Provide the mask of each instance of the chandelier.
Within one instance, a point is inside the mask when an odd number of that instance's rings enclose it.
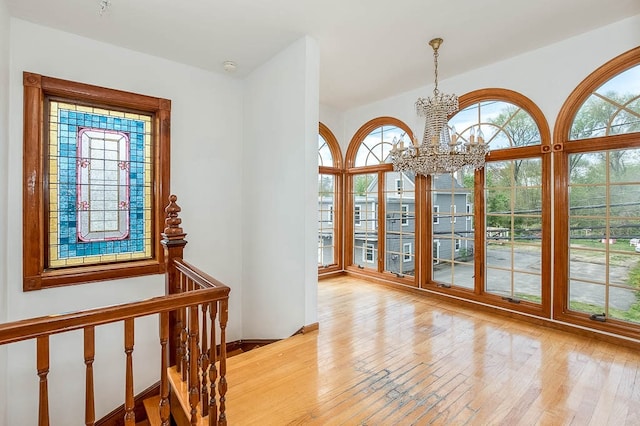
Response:
[[[479,125],[477,134],[472,126],[468,140],[464,140],[456,131],[454,126],[450,130],[447,124],[448,116],[459,109],[458,97],[454,94],[449,95],[442,93],[438,90],[438,50],[443,41],[441,38],[435,38],[428,43],[433,49],[435,72],[435,86],[432,97],[426,98],[420,98],[415,102],[417,115],[425,117],[425,126],[423,138],[420,145],[415,137],[406,147],[403,139],[394,138],[393,145],[390,154],[394,170],[427,176],[433,174],[454,172],[465,166],[470,166],[476,169],[484,167],[485,157],[489,151],[488,146],[485,142],[483,133]]]

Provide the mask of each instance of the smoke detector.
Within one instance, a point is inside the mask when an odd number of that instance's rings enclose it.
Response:
[[[236,71],[237,65],[234,61],[232,61],[228,60],[228,61],[223,62],[223,69],[227,72],[232,73]]]

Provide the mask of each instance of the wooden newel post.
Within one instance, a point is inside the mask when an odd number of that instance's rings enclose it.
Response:
[[[165,209],[166,215],[164,232],[161,234],[162,238],[161,243],[163,245],[166,265],[165,284],[165,294],[176,294],[185,291],[182,287],[174,262],[176,258],[182,259],[184,247],[188,242],[183,238],[187,235],[180,226],[182,220],[177,216],[181,209],[176,203],[177,199],[176,195],[169,196],[169,204]],[[176,365],[176,356],[179,345],[180,333],[183,326],[182,321],[182,317],[175,311],[170,313],[169,320],[169,328],[170,332],[169,345],[169,366]]]

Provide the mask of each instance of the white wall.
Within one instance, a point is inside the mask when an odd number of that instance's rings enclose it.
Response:
[[[317,288],[316,240],[317,236],[317,199],[315,195],[317,178],[318,86],[318,48],[314,40],[306,37],[297,41],[257,69],[246,79],[244,103],[243,203],[242,207],[243,229],[243,335],[247,338],[286,338],[302,326],[316,321],[317,315],[314,299]]]
[[[8,188],[8,197],[13,203],[3,203],[1,218],[8,214],[8,221],[2,220],[3,240],[22,241],[22,71],[30,71],[45,75],[171,99],[172,103],[172,157],[171,191],[177,194],[187,237],[186,259],[232,286],[229,331],[229,340],[239,340],[241,323],[240,300],[235,300],[233,287],[241,284],[241,225],[239,216],[241,185],[241,148],[242,126],[241,83],[223,75],[216,75],[197,69],[11,18],[10,41],[10,117],[8,155],[0,158],[8,164],[7,178],[0,172],[0,189]],[[23,293],[21,284],[22,266],[21,248],[18,244],[4,259],[0,258],[0,270],[7,273],[7,320],[51,314],[143,299],[164,293],[164,277],[160,275],[66,287]],[[51,424],[82,424],[84,398],[81,335],[77,332],[52,337],[51,346],[52,367],[49,377]],[[37,398],[24,395],[37,395],[34,343],[28,342],[9,346],[7,386],[13,391],[5,400],[10,408],[5,425],[36,424]],[[123,402],[124,376],[122,324],[97,330],[96,382],[102,389],[96,397],[97,419]],[[157,381],[159,368],[156,318],[136,322],[134,362],[136,372],[135,393],[139,392]],[[4,102],[0,102],[0,121],[6,116]],[[7,138],[0,132],[0,142]],[[7,86],[0,81],[0,90]]]
[[[7,278],[5,265],[7,261],[7,244],[8,240],[6,237],[9,226],[7,219],[7,211],[8,201],[7,197],[8,161],[7,151],[8,141],[9,89],[9,40],[10,36],[9,25],[10,21],[6,1],[0,0],[0,267],[0,304],[0,322],[6,321],[7,313]],[[7,373],[7,352],[6,347],[0,347],[0,425],[7,424],[6,396],[8,392],[6,373]]]
[[[459,96],[470,91],[486,88],[507,88],[521,93],[529,98],[541,108],[552,130],[557,116],[563,103],[574,88],[596,68],[620,54],[640,45],[640,14],[612,24],[571,38],[555,44],[459,75],[439,81],[439,89],[445,93],[455,93]],[[434,87],[429,81],[429,85],[400,95],[350,110],[345,113],[345,140],[341,140],[341,146],[345,151],[355,132],[370,119],[381,116],[393,116],[404,121],[407,125],[414,127],[416,122],[415,111],[413,106],[417,98],[431,96]],[[440,53],[440,62],[446,61],[446,45]],[[433,69],[427,69],[425,75],[433,75]],[[426,50],[421,54],[430,55]]]

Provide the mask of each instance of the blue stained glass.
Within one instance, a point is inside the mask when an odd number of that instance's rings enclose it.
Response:
[[[59,213],[58,222],[59,233],[58,246],[58,256],[62,259],[79,256],[125,253],[144,250],[144,211],[144,135],[145,123],[141,120],[135,120],[67,110],[60,108],[59,115],[58,147],[59,151],[58,166],[59,195],[58,204]],[[129,240],[115,241],[77,241],[77,214],[76,210],[77,190],[77,172],[76,168],[77,144],[77,134],[80,128],[92,128],[116,131],[130,131],[130,211],[130,225]]]

